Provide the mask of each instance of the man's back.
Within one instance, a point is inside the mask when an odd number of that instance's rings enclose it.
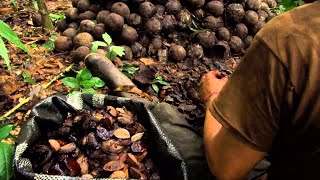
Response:
[[[320,173],[319,169],[320,163],[320,1],[306,5],[272,19],[256,36],[248,51],[235,71],[210,108],[212,115],[230,132],[236,137],[256,150],[270,153],[272,166],[269,175],[270,179],[320,179]]]
[[[280,127],[273,146],[271,175],[271,179],[279,179],[283,178],[288,179],[304,179],[320,177],[319,164],[320,166],[320,2],[309,4],[284,14],[274,19],[258,34],[275,54],[285,67],[291,85],[291,89],[285,93],[285,104],[282,111],[281,118],[279,124]]]

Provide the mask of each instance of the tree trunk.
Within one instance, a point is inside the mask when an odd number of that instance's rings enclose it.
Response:
[[[50,32],[54,30],[54,25],[53,27],[52,21],[49,15],[49,12],[46,6],[45,1],[46,0],[37,0],[38,5],[39,9],[39,13],[41,14],[42,22],[42,27],[45,32]]]

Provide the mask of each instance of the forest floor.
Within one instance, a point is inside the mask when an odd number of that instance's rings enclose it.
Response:
[[[31,54],[28,55],[9,42],[6,42],[11,63],[12,71],[8,71],[4,61],[0,59],[0,116],[4,117],[10,123],[18,125],[22,122],[28,119],[32,108],[38,101],[52,95],[67,95],[71,89],[63,85],[60,80],[52,81],[62,73],[74,75],[74,71],[79,70],[85,67],[83,62],[72,65],[72,71],[65,73],[66,69],[71,65],[71,53],[67,52],[59,53],[51,50],[50,37],[55,36],[59,36],[59,32],[53,32],[49,34],[43,33],[42,28],[33,26],[32,17],[36,11],[33,5],[30,6],[27,1],[16,2],[15,6],[8,2],[2,2],[3,6],[0,6],[0,19],[9,25],[20,38],[21,42],[26,45]],[[198,127],[202,126],[204,118],[204,108],[197,96],[197,92],[198,84],[202,75],[211,70],[217,68],[211,60],[200,61],[196,59],[178,63],[171,63],[161,64],[149,57],[134,60],[131,64],[140,65],[140,70],[133,77],[134,82],[148,94],[157,96],[159,100],[167,102],[177,107],[179,111],[185,114],[190,124]],[[47,1],[47,6],[50,12],[56,14],[63,13],[67,8],[71,7],[71,2],[66,0],[59,0],[55,1]],[[163,86],[157,94],[150,85],[154,79],[156,73],[162,76],[164,81],[169,82],[170,86]],[[234,70],[238,58],[236,57],[227,62],[221,62]],[[9,115],[5,114],[22,101],[26,101],[26,103]],[[104,88],[98,90],[98,93],[106,94],[110,91],[106,85]],[[148,83],[148,86],[143,85]]]

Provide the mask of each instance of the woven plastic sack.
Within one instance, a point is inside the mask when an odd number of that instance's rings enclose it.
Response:
[[[78,95],[65,97],[53,96],[45,99],[39,102],[32,110],[29,120],[23,124],[21,131],[17,140],[17,145],[14,160],[14,165],[17,179],[55,180],[78,179],[83,179],[79,177],[56,176],[34,173],[32,167],[30,160],[23,156],[28,147],[33,145],[45,130],[49,126],[61,126],[67,115],[70,110],[90,109],[106,107],[108,105],[116,107],[121,107],[125,106],[128,110],[133,112],[138,116],[139,122],[146,128],[151,139],[149,139],[153,144],[153,151],[150,151],[151,156],[159,168],[160,174],[160,178],[164,180],[183,180],[202,179],[200,180],[212,179],[207,166],[203,152],[201,137],[195,134],[192,129],[184,121],[182,116],[172,107],[161,103],[155,106],[126,98],[102,95],[76,94]],[[182,118],[181,123],[177,123],[181,121],[177,118]],[[99,178],[102,179],[109,179],[107,178]]]

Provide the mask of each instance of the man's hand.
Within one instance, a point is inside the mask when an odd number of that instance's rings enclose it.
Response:
[[[209,72],[203,76],[200,83],[199,92],[199,96],[201,100],[205,103],[210,99],[215,98],[219,93],[227,81],[229,79],[226,77],[219,78],[219,72],[217,71],[211,71]]]

